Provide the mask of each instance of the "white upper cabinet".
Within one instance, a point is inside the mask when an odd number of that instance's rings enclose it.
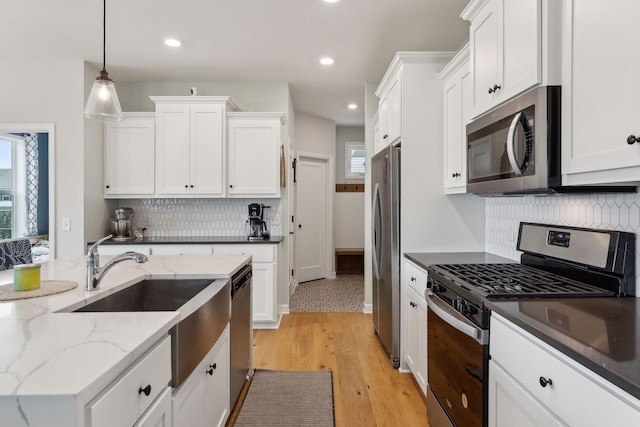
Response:
[[[120,122],[105,122],[105,154],[104,198],[110,198],[148,197],[154,195],[155,188],[155,113],[125,113],[125,120]]]
[[[282,153],[282,127],[286,120],[284,113],[268,113],[238,112],[227,114],[228,138],[228,196],[233,197],[280,197],[280,188]]]
[[[550,85],[560,84],[560,70],[561,64],[559,44],[560,38],[560,22],[561,2],[553,0],[473,0],[461,14],[463,19],[470,21],[470,64],[473,81],[472,117],[476,117],[521,93],[539,84]]]
[[[401,88],[402,90],[401,81],[402,65],[393,74],[385,76],[376,91],[376,95],[379,99],[379,104],[378,117],[379,123],[380,141],[376,148],[376,153],[384,147],[396,142],[402,137],[402,114],[401,107],[402,103]]]
[[[156,194],[160,196],[203,197],[223,197],[225,193],[225,119],[226,111],[235,109],[227,97],[150,97],[156,104],[156,136],[157,150],[156,167],[157,185]]]
[[[439,74],[444,81],[444,162],[445,168],[444,185],[446,194],[466,193],[466,125],[470,118],[473,87],[469,64],[469,46],[467,43],[454,58]]]
[[[640,3],[636,0],[620,0],[614,4],[604,0],[592,0],[585,2],[568,0],[564,2],[562,100],[562,171],[565,185],[620,183],[640,183],[640,142],[635,142],[640,136],[640,80],[637,73],[640,68],[640,39],[636,30],[640,13]]]

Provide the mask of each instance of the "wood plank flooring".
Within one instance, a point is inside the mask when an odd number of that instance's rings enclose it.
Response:
[[[428,426],[425,405],[420,391],[414,383],[410,374],[402,374],[393,368],[372,329],[371,315],[360,313],[293,313],[284,316],[278,330],[254,330],[253,364],[255,369],[289,370],[333,370],[336,426]],[[231,424],[238,409],[237,407],[229,420]]]

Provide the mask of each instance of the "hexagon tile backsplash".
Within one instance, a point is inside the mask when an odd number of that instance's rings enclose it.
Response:
[[[516,260],[520,259],[521,252],[516,250],[517,236],[520,222],[529,222],[590,228],[616,230],[640,234],[640,194],[617,194],[600,195],[576,195],[509,197],[486,198],[485,248],[487,252]],[[640,285],[640,264],[639,247],[637,242],[635,259],[636,271],[636,282]]]
[[[155,199],[136,199],[120,200],[121,205],[133,208],[135,213],[133,221],[137,226],[148,228],[143,234],[150,237],[191,237],[214,236],[234,237],[247,235],[246,222],[248,218],[248,203],[262,203],[271,207],[268,212],[271,221],[270,230],[271,235],[282,235],[280,199],[187,199],[177,198]]]

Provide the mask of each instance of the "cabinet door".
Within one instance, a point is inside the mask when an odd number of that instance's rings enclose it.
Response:
[[[388,96],[385,96],[380,100],[378,114],[379,120],[380,136],[381,134],[379,149],[381,149],[386,146],[390,144],[389,133],[389,111]]]
[[[463,110],[462,85],[461,74],[457,72],[445,83],[444,94],[445,126],[444,125],[445,137],[445,189],[449,189],[459,187],[466,183],[465,167],[463,171],[463,144],[465,137],[463,140]]]
[[[640,38],[635,30],[640,12],[640,2],[633,0],[616,1],[615,7],[605,0],[583,2],[572,0],[565,2],[563,51],[562,138],[563,149],[562,174],[574,174],[603,171],[607,173],[568,182],[572,184],[594,184],[614,182],[640,181],[640,143],[628,144],[627,139],[631,134],[640,138],[640,80],[637,73],[640,68]]]
[[[125,120],[121,122],[109,122],[105,124],[105,197],[124,196],[146,196],[153,195],[155,190],[155,116],[151,114],[130,115],[125,113]]]
[[[203,400],[206,377],[204,370],[204,363],[201,363],[180,387],[175,393],[172,400],[173,424],[175,426],[203,427],[211,424],[205,424],[204,415]]]
[[[258,263],[254,262],[252,266],[253,267],[252,288],[252,304],[253,322],[272,322],[276,321],[276,314],[274,288],[275,284],[274,273],[274,264],[270,263]]]
[[[567,426],[562,421],[536,399],[521,385],[495,362],[490,359],[489,364],[489,406],[488,410],[489,426],[494,427],[527,426]]]
[[[405,357],[408,367],[415,376],[416,370],[417,370],[419,345],[418,344],[418,333],[419,323],[418,315],[417,304],[414,292],[407,287],[405,307],[407,323],[406,330],[406,353]]]
[[[379,152],[382,147],[382,136],[381,132],[380,127],[379,113],[377,112],[374,117],[373,119],[374,139],[374,154],[378,152]]]
[[[401,90],[401,77],[402,69],[396,75],[389,89],[387,97],[388,103],[388,112],[387,116],[388,122],[388,133],[389,137],[387,143],[392,143],[401,138],[402,130]]]
[[[417,333],[418,337],[418,357],[416,361],[415,374],[416,379],[421,388],[424,395],[426,396],[427,380],[427,367],[428,363],[427,350],[427,306],[426,301],[422,298],[420,298],[416,301],[417,305],[416,309],[418,313]]]
[[[205,194],[209,196],[224,196],[224,179],[225,175],[223,121],[224,106],[220,105],[199,105],[190,106],[190,169],[189,192],[193,194]]]
[[[501,86],[502,74],[502,33],[500,28],[501,18],[500,0],[489,0],[472,21],[470,27],[471,63],[472,74],[474,78],[474,94],[473,98],[474,116],[479,114],[491,106],[497,93],[494,89],[495,86]]]
[[[228,129],[229,139],[229,159],[228,166],[229,170],[228,195],[233,196],[280,197],[280,119],[249,120],[235,119],[229,119]]]
[[[163,393],[161,394],[138,422],[133,427],[172,427],[172,413],[171,388],[167,387]]]
[[[189,192],[190,170],[190,153],[189,149],[190,143],[190,110],[188,105],[180,104],[156,104],[157,154],[156,165],[157,181],[157,194],[162,195],[181,195]]]
[[[203,391],[203,405],[205,425],[210,426],[224,426],[227,419],[230,413],[230,362],[229,329],[219,338],[210,354],[205,357],[207,365],[205,367],[206,372]]]
[[[166,245],[155,245],[151,246],[151,254],[154,255],[212,255],[212,246],[205,244],[168,244]]]

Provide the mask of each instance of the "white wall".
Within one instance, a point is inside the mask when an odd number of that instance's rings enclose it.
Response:
[[[335,159],[336,141],[336,126],[334,121],[301,113],[296,113],[296,120],[295,136],[296,144],[296,151],[299,152],[318,154],[330,157]],[[336,174],[332,170],[331,174]]]
[[[370,311],[372,306],[372,268],[371,245],[371,185],[365,185],[364,200],[364,212],[365,216],[363,234],[364,234],[365,262],[364,276],[365,282],[365,310]],[[374,153],[374,131],[372,118],[377,111],[379,101],[375,93],[379,83],[367,83],[365,86],[365,145],[367,156],[367,164],[370,164],[371,157]],[[365,170],[365,183],[371,183],[371,171],[368,166]]]
[[[55,153],[49,153],[55,156],[55,199],[49,203],[55,203],[56,233],[55,245],[56,257],[79,255],[85,253],[84,200],[84,131],[85,121],[83,114],[85,99],[85,75],[84,62],[80,60],[65,60],[27,61],[13,62],[5,58],[0,69],[0,120],[5,123],[53,123],[55,127]],[[61,218],[69,218],[71,222],[71,231],[61,232]],[[91,79],[95,79],[96,73]]]

